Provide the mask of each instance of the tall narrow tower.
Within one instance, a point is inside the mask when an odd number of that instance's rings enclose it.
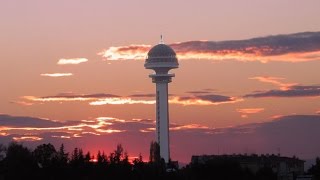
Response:
[[[160,43],[151,48],[149,52],[144,65],[146,69],[151,69],[155,71],[155,74],[150,74],[149,77],[152,78],[152,82],[156,84],[156,140],[160,146],[160,155],[167,163],[170,159],[169,140],[169,119],[168,96],[168,84],[175,75],[170,73],[169,74],[169,70],[179,67],[178,61],[176,57],[176,54],[173,49],[169,46],[164,44],[161,36]]]

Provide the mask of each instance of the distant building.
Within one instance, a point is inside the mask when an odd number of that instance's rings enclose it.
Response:
[[[304,161],[299,159],[295,157],[289,158],[291,157],[285,157],[274,155],[257,155],[210,155],[192,156],[191,163],[194,164],[204,164],[209,161],[222,160],[229,160],[234,161],[239,163],[241,167],[245,169],[249,169],[251,172],[256,173],[261,169],[267,167],[271,168],[273,172],[277,174],[279,180],[295,180],[299,176],[304,175]]]

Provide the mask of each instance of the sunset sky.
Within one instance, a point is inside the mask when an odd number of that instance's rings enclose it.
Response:
[[[0,143],[6,144],[13,140],[18,141],[33,147],[42,143],[64,144],[68,148],[81,147],[86,151],[96,153],[99,149],[110,153],[121,142],[131,156],[136,156],[141,152],[145,159],[148,159],[149,144],[154,139],[155,121],[155,87],[148,75],[153,72],[143,67],[146,54],[151,47],[159,43],[160,35],[164,35],[164,42],[169,45],[176,51],[181,66],[171,71],[177,75],[169,86],[171,154],[173,159],[189,163],[192,154],[253,153],[279,153],[290,156],[295,155],[304,158],[312,158],[320,154],[320,144],[310,143],[309,139],[319,135],[320,119],[320,20],[320,0],[247,0],[243,1],[219,0],[206,0],[196,1],[174,0],[153,1],[147,0],[134,1],[124,0],[56,0],[52,1],[36,0],[0,0],[0,85]]]

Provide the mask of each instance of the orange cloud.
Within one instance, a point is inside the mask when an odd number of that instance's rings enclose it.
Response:
[[[215,42],[213,41],[191,41],[169,44],[176,51],[177,55],[180,60],[189,59],[204,59],[218,61],[229,60],[246,61],[244,62],[257,61],[264,63],[273,61],[292,62],[303,62],[307,61],[320,60],[320,53],[319,36],[320,32],[308,32],[304,33],[299,33],[293,34],[262,37],[244,40],[226,41]],[[145,59],[149,50],[152,47],[149,45],[131,45],[127,46],[111,47],[97,54],[109,60],[130,60]]]
[[[280,81],[285,79],[284,78],[278,77],[262,76],[258,76],[254,77],[248,79],[257,80],[261,82],[270,83],[280,87],[281,90],[286,90],[290,89],[291,86],[294,86],[298,84],[296,83],[284,83]]]
[[[171,126],[170,130],[182,130],[197,129],[209,129],[209,127],[197,124],[187,124],[189,125],[184,125],[172,127]]]
[[[101,133],[105,133],[109,134],[114,133],[124,132],[126,130],[121,130],[117,129],[109,128],[110,125],[113,125],[113,122],[124,122],[120,119],[108,117],[99,117],[95,119],[97,120],[89,121],[79,121],[77,124],[73,125],[67,125],[63,123],[59,123],[60,126],[52,127],[17,127],[8,125],[4,126],[0,126],[0,131],[1,135],[6,135],[11,131],[16,133],[25,134],[25,132],[31,132],[29,131],[38,132],[64,132],[72,135],[72,137],[81,137],[80,133],[81,134],[89,134],[100,135]],[[71,136],[59,135],[60,136],[55,135],[51,137],[66,138],[71,138]],[[29,139],[31,138],[15,138],[18,140],[22,140]],[[112,120],[112,122],[108,121]],[[41,120],[43,119],[38,119]]]
[[[70,136],[58,136],[54,135],[50,137],[65,139],[70,139],[72,137]]]
[[[43,138],[36,136],[23,136],[19,137],[13,137],[12,139],[15,141],[39,141],[43,139]]]
[[[9,134],[5,132],[0,132],[0,136],[8,136]]]
[[[84,97],[43,97],[27,96],[22,96],[22,98],[30,101],[37,102],[56,102],[73,101],[86,101],[93,100],[96,98]]]
[[[30,106],[34,104],[35,103],[23,101],[13,101],[10,103],[13,103],[24,106]]]
[[[42,73],[44,74],[40,74],[40,76],[55,77],[60,77],[73,76],[73,73]]]
[[[270,118],[272,119],[275,120],[273,119],[278,119],[284,117],[283,115],[274,115]]]
[[[171,97],[173,98],[169,99],[169,103],[174,104],[182,105],[186,106],[193,105],[213,105],[228,104],[232,103],[231,104],[243,101],[243,99],[242,98],[230,97],[229,96],[229,100],[221,101],[215,101],[203,99],[195,97],[187,98],[175,97]]]
[[[66,95],[50,96],[44,97],[26,96],[20,97],[28,103],[30,100],[30,103],[35,102],[57,102],[80,101],[88,101],[90,105],[94,106],[105,105],[110,105],[133,104],[144,104],[148,105],[155,104],[156,102],[153,97],[150,99],[137,99],[138,97],[133,98],[131,97],[122,97],[110,94],[101,94],[83,95],[70,94]],[[235,103],[243,101],[243,98],[232,97],[219,95],[209,94],[204,95],[188,96],[174,96],[169,99],[169,103],[172,104],[182,105],[186,106],[191,105],[201,105],[203,106],[208,105],[217,105],[224,104]],[[146,98],[151,98],[150,96]]]
[[[258,61],[264,63],[273,61],[292,62],[304,62],[313,60],[320,59],[320,51],[310,52],[297,52],[288,53],[280,55],[273,55],[265,56],[264,52],[268,51],[269,48],[265,47],[249,47],[245,50],[251,49],[253,50],[249,53],[243,50],[232,50],[224,49],[226,50],[208,51],[194,51],[196,50],[182,51],[176,50],[177,55],[179,60],[193,59],[200,60],[198,59],[209,60],[221,61],[228,60],[234,60],[246,62]],[[124,46],[112,47],[97,54],[109,60],[143,60],[147,57],[147,53],[151,46],[149,45],[132,45],[128,46]]]
[[[174,124],[170,124],[171,127],[169,128],[171,132],[172,131],[187,130],[200,130],[198,129],[207,130],[212,130],[212,129],[206,126],[205,126],[198,124],[190,124],[182,125]],[[145,133],[152,132],[156,130],[157,129],[152,127],[150,128],[141,129],[138,131]]]
[[[246,108],[244,109],[237,109],[237,112],[247,114],[254,114],[259,113],[265,110],[263,109],[265,108]]]
[[[105,122],[108,121],[121,122],[122,123],[127,122],[125,120],[121,119],[119,119],[111,117],[98,117],[95,119],[101,123],[102,121],[105,125],[105,123],[111,123],[109,122]]]
[[[125,130],[121,130],[109,129],[98,129],[96,130],[97,132],[108,133],[109,134],[114,133],[125,132]]]
[[[89,60],[86,58],[75,58],[67,59],[61,58],[63,59],[58,59],[60,60],[56,63],[59,65],[66,65],[70,64],[74,65],[86,62]]]
[[[141,59],[145,59],[146,55],[146,53],[151,47],[151,45],[130,45],[128,46],[111,47],[109,48],[108,49],[98,53],[98,55],[100,55],[108,60],[116,60]]]
[[[155,128],[154,130],[146,129],[140,129],[139,131],[143,133],[147,133],[155,131]]]
[[[286,90],[272,90],[255,92],[245,95],[244,97],[258,98],[275,97],[284,97],[288,98],[299,97],[319,97],[320,95],[320,86],[318,85],[311,85],[307,86],[303,85],[297,85],[295,86],[291,86],[286,88]]]
[[[237,112],[241,113],[241,117],[243,118],[247,118],[249,114],[256,114],[261,112],[265,110],[264,108],[245,108],[241,109],[237,109]]]

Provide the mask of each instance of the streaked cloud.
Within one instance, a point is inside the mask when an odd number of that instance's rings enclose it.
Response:
[[[5,132],[0,132],[0,136],[8,136],[9,134]]]
[[[40,76],[53,77],[60,77],[73,76],[73,73],[42,73],[44,74],[40,74]]]
[[[276,97],[316,97],[320,96],[320,87],[319,85],[309,86],[304,86],[301,85],[297,86],[292,86],[285,90],[275,90],[261,91],[248,94],[243,97],[245,97],[250,98],[248,97],[255,98]]]
[[[256,114],[261,112],[265,110],[264,108],[243,108],[241,109],[237,109],[236,111],[240,113],[241,113],[241,117],[243,118],[247,118],[249,114]]]
[[[30,106],[34,104],[35,103],[30,102],[20,101],[13,101],[9,102],[12,103],[24,106]]]
[[[185,93],[196,94],[207,94],[212,92],[210,91],[200,90],[198,91],[188,91]]]
[[[189,124],[181,125],[173,123],[171,123],[170,126],[170,131],[181,131],[198,130],[209,130],[209,131],[213,129],[206,126],[198,124]],[[141,129],[138,131],[145,133],[153,132],[157,129],[153,127],[148,127],[150,128]]]
[[[22,99],[28,100],[34,102],[56,102],[73,101],[91,101],[103,98],[115,98],[119,97],[119,96],[111,94],[97,93],[99,94],[84,94],[66,93],[60,93],[60,94],[53,96],[36,97],[34,96],[23,96]]]
[[[36,97],[34,96],[25,96],[21,97],[25,103],[46,102],[64,102],[79,101],[88,102],[88,104],[93,106],[106,105],[110,105],[133,104],[142,104],[151,105],[156,103],[154,96],[154,94],[136,94],[128,96],[117,96],[119,95],[101,93],[97,94],[84,94],[67,93],[63,93],[53,96]],[[196,95],[181,96],[173,95],[169,96],[169,103],[173,104],[182,105],[216,105],[232,103],[243,101],[242,98],[226,96],[213,94],[194,94]]]
[[[281,90],[286,90],[290,89],[291,86],[297,85],[297,83],[286,83],[280,82],[285,79],[280,77],[263,76],[255,76],[257,77],[252,77],[248,79],[257,80],[261,82],[270,83],[280,87]]]
[[[132,97],[151,97],[151,98],[155,97],[155,94],[151,93],[147,94],[133,94],[129,96]]]
[[[243,125],[231,127],[217,128],[213,128],[198,124],[170,124],[171,132],[170,137],[170,141],[173,146],[171,153],[174,158],[180,160],[189,161],[191,156],[196,153],[207,154],[216,152],[225,153],[268,153],[276,151],[277,148],[281,148],[281,154],[287,156],[292,156],[299,150],[299,157],[306,158],[310,156],[314,157],[320,149],[319,144],[308,141],[311,137],[316,137],[320,136],[318,127],[320,126],[319,115],[293,115],[291,116],[282,116],[275,119],[269,119],[264,122]],[[88,127],[80,131],[62,131],[58,130],[36,131],[9,130],[3,129],[0,130],[1,134],[5,133],[5,136],[0,136],[0,143],[9,143],[14,138],[22,142],[29,147],[35,147],[41,143],[51,143],[58,147],[62,143],[67,144],[66,148],[69,151],[76,147],[81,147],[85,144],[85,151],[97,152],[97,147],[109,153],[119,142],[123,143],[129,152],[134,155],[141,152],[144,157],[148,156],[148,150],[150,143],[154,138],[155,123],[147,119],[133,119],[120,121],[116,118],[107,116],[102,116],[93,119],[72,121],[72,123],[64,122],[67,125],[78,125],[85,122],[92,125],[96,125],[101,121],[112,123],[112,125],[107,125],[97,129],[106,129],[99,132],[92,128]],[[297,131],[301,129],[307,129],[307,131]],[[17,117],[6,115],[14,119]],[[310,153],[310,149],[316,150]],[[15,122],[14,124],[9,127],[15,126]]]
[[[138,118],[126,120],[107,116],[103,116],[88,120],[70,121],[61,121],[46,119],[31,117],[25,117],[5,115],[0,115],[0,136],[7,136],[11,135],[11,139],[18,141],[39,141],[43,139],[42,135],[46,133],[51,133],[50,137],[54,138],[65,139],[80,138],[89,135],[100,136],[104,134],[122,133],[127,131],[132,132],[151,132],[155,130],[155,121],[150,119],[138,119]],[[210,129],[209,127],[197,124],[187,124],[183,125],[175,124],[171,124],[171,130],[176,131],[180,131],[202,129]]]
[[[12,140],[23,141],[42,140],[39,138],[35,138],[41,134],[49,132],[62,133],[68,133],[66,134],[56,134],[51,137],[64,138],[81,137],[86,134],[97,135],[105,134],[118,133],[127,131],[123,129],[117,129],[110,127],[115,123],[122,123],[122,120],[120,119],[108,117],[98,117],[98,118],[86,121],[82,120],[78,121],[58,121],[46,119],[30,117],[24,117],[4,115],[0,115],[0,133],[3,135],[15,134],[20,136],[14,136]],[[32,135],[28,135],[31,133],[32,131]]]
[[[125,130],[121,130],[107,129],[98,129],[96,130],[97,132],[108,133],[109,134],[114,133],[125,132]]]
[[[103,98],[105,99],[100,99],[96,101],[91,102],[88,104],[93,105],[102,105],[111,104],[115,105],[124,104],[155,104],[155,100],[136,100],[129,98]]]
[[[271,116],[271,119],[276,120],[277,119],[279,119],[285,116],[283,115],[278,114],[276,115]]]
[[[86,58],[73,58],[67,59],[61,58],[63,59],[58,59],[60,60],[56,63],[59,65],[74,65],[86,62],[89,60]]]
[[[272,61],[293,62],[302,62],[307,61],[320,60],[320,32],[305,32],[294,34],[269,36],[265,37],[254,38],[246,40],[222,41],[218,42],[210,41],[192,41],[169,44],[176,52],[179,59],[205,59],[219,61],[226,60],[249,61],[258,61],[263,63]],[[109,60],[120,60],[145,59],[148,51],[151,46],[149,45],[131,45],[127,46],[111,47],[97,54]]]
[[[193,130],[197,129],[195,130],[204,129],[210,129],[209,127],[197,124],[189,124],[185,125],[170,125],[175,127],[172,127],[169,129],[173,131],[178,130]]]
[[[71,136],[65,136],[61,135],[61,136],[54,135],[50,137],[65,139],[71,139]]]
[[[151,45],[138,45],[132,44],[134,45],[115,47],[111,47],[106,50],[104,50],[101,52],[97,54],[100,55],[108,60],[123,60],[134,59],[132,60],[139,59],[143,59],[146,57],[146,53],[151,47]]]
[[[52,127],[58,127],[64,125],[60,122],[54,121],[55,120],[50,120],[43,118],[38,118],[22,116],[12,116],[4,114],[0,114],[0,126],[15,127],[33,127],[37,128]]]
[[[263,109],[265,108],[245,108],[243,109],[237,109],[237,112],[247,114],[254,114],[259,113],[265,110]]]
[[[188,96],[184,96],[178,97],[180,96],[175,96],[170,99],[169,98],[169,103],[176,104],[185,105],[217,105],[224,104],[235,103],[243,101],[243,99],[241,98],[225,96],[212,94],[208,94],[204,95],[200,95]]]
[[[12,139],[15,141],[39,141],[43,139],[43,138],[36,136],[23,136],[19,137],[13,137]]]

